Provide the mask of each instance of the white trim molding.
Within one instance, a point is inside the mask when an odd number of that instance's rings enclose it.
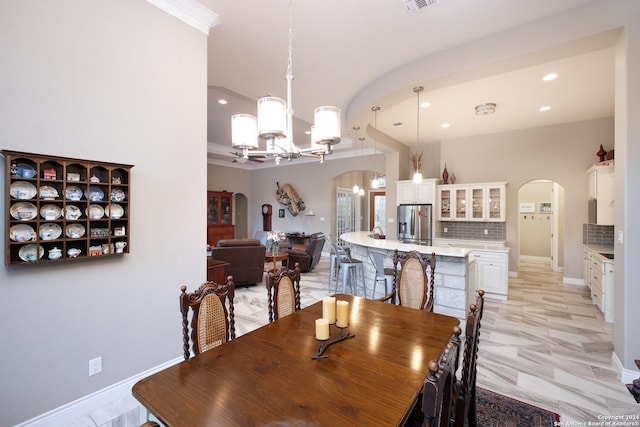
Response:
[[[89,414],[97,409],[102,408],[117,400],[130,397],[132,388],[138,381],[149,376],[154,373],[174,365],[184,360],[183,356],[169,361],[114,384],[40,415],[15,426],[16,427],[62,427],[73,425],[74,421]]]
[[[204,6],[196,0],[145,0],[150,3],[185,23],[208,35],[210,29],[220,23],[220,19],[218,15]]]

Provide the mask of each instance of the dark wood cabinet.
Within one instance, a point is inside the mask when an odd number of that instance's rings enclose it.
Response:
[[[207,193],[207,244],[216,246],[218,240],[227,239],[233,239],[235,234],[234,227],[232,223],[233,213],[232,207],[233,193],[229,192],[209,191]]]
[[[130,253],[130,206],[131,165],[95,161],[3,150],[6,161],[5,215],[6,219],[5,265],[22,265],[52,263],[75,260],[90,257],[102,257]]]

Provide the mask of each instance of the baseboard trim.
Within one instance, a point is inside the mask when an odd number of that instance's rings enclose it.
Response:
[[[586,285],[583,279],[579,278],[575,278],[563,276],[563,283],[568,284],[575,285],[579,285],[586,286]]]
[[[524,255],[520,255],[520,260],[525,261],[547,262],[551,263],[551,258],[549,257],[536,256]]]
[[[169,361],[114,384],[47,412],[33,418],[15,426],[16,427],[61,427],[72,425],[73,421],[115,401],[126,397],[131,396],[131,390],[134,384],[140,380],[154,373],[174,365],[185,359],[180,357],[173,360]]]
[[[622,384],[629,384],[640,377],[639,372],[635,370],[625,369],[615,352],[612,352],[612,362],[617,371],[620,373],[620,379]]]

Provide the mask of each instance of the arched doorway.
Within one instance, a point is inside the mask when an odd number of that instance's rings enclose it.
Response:
[[[235,231],[235,238],[241,239],[248,238],[248,201],[246,196],[242,193],[234,193],[234,211],[235,219],[234,217]]]
[[[523,184],[518,190],[518,220],[517,224],[518,244],[518,266],[521,260],[530,260],[547,262],[552,271],[559,272],[564,271],[564,224],[565,220],[564,193],[564,188],[557,183],[546,179],[536,179]]]

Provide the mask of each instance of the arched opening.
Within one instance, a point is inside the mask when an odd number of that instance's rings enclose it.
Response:
[[[536,179],[523,184],[518,190],[518,220],[517,224],[518,244],[518,267],[522,260],[538,261],[544,263],[548,263],[549,268],[555,272],[562,272],[564,268],[564,225],[565,219],[564,188],[556,182],[545,179]]]
[[[374,190],[378,195],[377,206],[384,205],[379,199],[380,193],[385,191],[385,188],[371,189],[371,180],[375,175],[375,171],[363,170],[356,170],[343,173],[332,178],[332,216],[331,233],[337,240],[342,233],[353,231],[371,230],[374,226],[369,224],[371,215],[370,214],[371,205],[370,198]],[[357,185],[362,190],[362,194],[353,192],[353,185]]]
[[[235,234],[235,238],[241,239],[248,238],[248,201],[246,196],[242,193],[234,193],[234,214]]]

